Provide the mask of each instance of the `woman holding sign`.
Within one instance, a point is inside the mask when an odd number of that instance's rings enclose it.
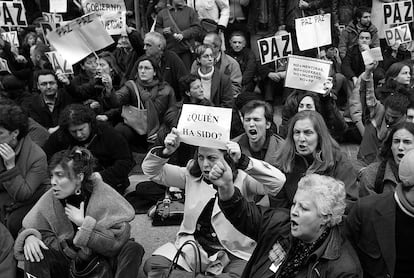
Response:
[[[174,128],[164,141],[164,146],[153,148],[147,155],[142,164],[143,171],[151,180],[169,187],[178,187],[186,190],[184,216],[175,244],[168,243],[160,247],[145,264],[144,271],[151,277],[161,277],[168,269],[177,249],[186,241],[190,239],[196,240],[200,247],[202,271],[210,273],[208,277],[226,273],[232,277],[240,277],[256,245],[255,241],[238,232],[234,227],[225,217],[218,206],[217,193],[216,189],[211,183],[209,176],[212,167],[219,161],[226,161],[232,168],[234,185],[241,191],[246,199],[253,201],[255,196],[266,194],[275,195],[281,188],[285,181],[285,177],[279,170],[267,163],[248,157],[241,153],[239,145],[234,142],[228,142],[226,151],[202,146],[198,147],[194,159],[189,161],[186,167],[179,167],[167,163],[169,158],[177,149],[180,145],[180,136],[178,131]],[[179,264],[183,269],[173,271],[180,272],[184,276],[185,272],[195,268],[196,261],[191,248],[183,250],[185,259]]]

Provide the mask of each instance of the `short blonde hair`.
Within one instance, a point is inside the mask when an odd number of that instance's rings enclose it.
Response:
[[[299,181],[297,190],[305,191],[313,194],[315,198],[315,202],[317,207],[320,214],[324,216],[328,216],[329,218],[327,225],[330,227],[334,226],[340,223],[344,214],[346,205],[345,200],[346,195],[344,183],[331,177],[317,174],[308,174]]]

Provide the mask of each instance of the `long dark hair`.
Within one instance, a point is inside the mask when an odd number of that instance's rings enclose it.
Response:
[[[414,123],[404,121],[404,122],[399,123],[393,128],[392,129],[389,135],[382,145],[380,151],[379,156],[381,160],[388,160],[388,159],[393,157],[392,150],[391,150],[393,138],[394,134],[399,130],[405,129],[409,132],[414,136]]]

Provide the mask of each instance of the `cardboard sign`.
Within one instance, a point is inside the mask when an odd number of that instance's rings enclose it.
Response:
[[[367,65],[372,63],[375,61],[383,61],[383,58],[380,46],[375,48],[372,48],[361,53],[364,61],[364,64]]]
[[[412,38],[410,29],[408,24],[404,24],[393,28],[387,29],[385,31],[385,37],[388,45],[391,46],[395,45],[397,43],[401,43],[399,44],[406,43],[412,41]]]
[[[126,8],[124,0],[82,0],[82,7],[85,13],[94,13],[98,14],[105,28],[110,35],[117,35],[121,34],[125,32],[126,24]]]
[[[27,27],[26,13],[24,7],[23,3],[20,1],[0,1],[0,26],[16,26]]]
[[[328,79],[331,65],[332,61],[311,58],[299,56],[291,55],[288,59],[288,65],[286,75],[285,86],[287,87],[310,91],[323,94],[325,93],[324,86],[325,81]]]
[[[10,43],[12,46],[19,47],[19,41],[17,33],[17,31],[12,31],[10,32],[5,32],[1,33],[1,35],[2,39]]]
[[[68,61],[63,58],[57,51],[50,51],[52,52],[47,52],[45,53],[49,60],[52,66],[55,71],[60,70],[64,73],[67,74],[74,74],[72,65],[68,63]]]
[[[213,107],[188,104],[184,104],[178,124],[177,128],[180,134],[181,141],[192,145],[213,148],[225,149],[227,144],[230,140],[230,133],[232,114],[232,109],[228,108]]]
[[[6,72],[4,71],[11,73],[12,73],[8,65],[8,61],[6,59],[0,58],[0,72]]]
[[[324,14],[322,15],[318,15],[295,19],[295,26],[299,49],[302,51],[322,46],[331,44],[331,14]]]
[[[55,23],[62,22],[63,20],[63,16],[61,14],[51,13],[42,12],[42,15],[45,22]]]
[[[257,42],[260,55],[261,63],[262,65],[271,62],[276,61],[277,58],[286,57],[290,54],[292,54],[292,48],[291,33],[282,35],[278,36],[274,36],[258,40]]]
[[[69,0],[49,0],[49,11],[55,13],[66,13],[67,11],[67,1]]]
[[[75,64],[92,53],[112,44],[114,42],[105,29],[98,17],[94,14],[88,14],[71,21],[67,24],[58,28],[55,30],[47,34],[47,38],[51,45],[61,54],[63,58],[67,60],[69,64]]]
[[[392,24],[398,24],[412,22],[413,20],[413,4],[411,0],[409,1],[403,1],[388,3],[384,3],[383,6],[383,15],[384,23],[385,25]]]

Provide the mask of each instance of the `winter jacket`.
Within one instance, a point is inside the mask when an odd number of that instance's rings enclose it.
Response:
[[[6,216],[6,212],[22,206],[35,203],[45,191],[47,187],[50,183],[49,178],[46,155],[40,147],[31,140],[29,136],[24,136],[19,142],[15,150],[16,156],[15,163],[15,167],[9,170],[0,171],[0,218],[3,223]],[[3,162],[0,158],[1,167],[3,166]]]
[[[180,243],[180,238],[194,234],[196,229],[197,221],[204,208],[211,199],[216,197],[217,191],[210,185],[205,182],[202,177],[194,177],[188,172],[192,165],[197,162],[193,160],[189,161],[187,167],[180,167],[168,164],[168,159],[159,157],[155,154],[156,150],[154,147],[146,156],[142,164],[142,168],[145,175],[155,182],[169,187],[173,186],[186,190],[185,199],[184,218],[177,235],[177,242]],[[284,175],[276,168],[265,162],[251,158],[249,158],[249,163],[246,169],[238,171],[234,184],[242,191],[245,198],[253,202],[253,196],[266,194],[275,195],[279,191],[285,180]],[[216,199],[214,205],[211,220],[212,225],[222,246],[230,253],[241,259],[248,260],[256,245],[254,241],[237,231],[229,221],[225,217],[218,206],[218,200]],[[168,256],[175,254],[164,254]]]
[[[253,92],[254,90],[255,83],[254,79],[256,75],[257,65],[255,55],[251,49],[245,48],[239,52],[234,52],[231,48],[226,51],[226,54],[230,56],[238,62],[242,73],[242,92]]]
[[[87,141],[86,146],[91,152],[97,160],[97,167],[95,170],[99,172],[105,182],[121,192],[129,185],[128,175],[134,165],[134,162],[128,144],[123,136],[106,123],[102,123],[98,122],[94,130],[92,130],[90,137]],[[70,149],[76,146],[82,146],[83,144],[74,139],[68,132],[61,129],[52,134],[46,143],[44,149],[49,159],[57,152],[61,150]]]
[[[380,45],[377,28],[372,24],[362,29],[357,26],[351,22],[341,33],[338,47],[341,59],[345,58],[347,53],[353,46],[358,45],[358,40],[359,34],[362,30],[367,31],[371,34],[371,46],[372,48],[381,46]]]
[[[257,245],[253,253],[242,274],[241,278],[268,278],[279,277],[280,271],[283,267],[285,262],[281,265],[275,273],[270,270],[272,262],[268,257],[270,252],[275,244],[281,240],[287,240],[289,245],[291,244],[293,239],[290,233],[290,221],[289,212],[284,209],[272,209],[260,207],[248,202],[241,194],[239,190],[235,187],[235,192],[231,199],[225,201],[219,200],[219,205],[228,220],[242,233],[257,241]],[[339,230],[338,226],[334,226],[321,246],[317,249],[309,256],[307,266],[301,269],[294,277],[299,278],[309,278],[324,277],[328,278],[347,277],[362,277],[362,269],[355,251],[349,241],[342,236]],[[286,251],[288,254],[290,246],[288,246]]]
[[[360,170],[358,177],[360,189],[360,197],[376,194],[380,194],[375,191],[375,184],[378,173],[379,167],[382,162],[375,162]],[[383,188],[383,192],[394,192],[396,187],[398,183],[397,179],[392,171],[388,162],[386,164],[384,175],[382,180]]]
[[[86,247],[97,253],[107,257],[111,257],[115,256],[130,237],[130,226],[128,222],[132,221],[135,215],[134,210],[130,204],[120,195],[115,190],[105,183],[99,177],[93,176],[92,183],[91,195],[85,211],[85,219],[81,227],[75,230],[72,223],[66,215],[62,202],[54,197],[52,189],[45,193],[23,220],[23,230],[17,237],[14,248],[15,254],[17,260],[24,260],[23,248],[25,240],[28,236],[33,235],[40,239],[48,246],[56,250],[62,250],[63,244],[66,240],[73,241],[74,245],[80,247]],[[63,252],[70,257],[70,250],[64,249]]]

